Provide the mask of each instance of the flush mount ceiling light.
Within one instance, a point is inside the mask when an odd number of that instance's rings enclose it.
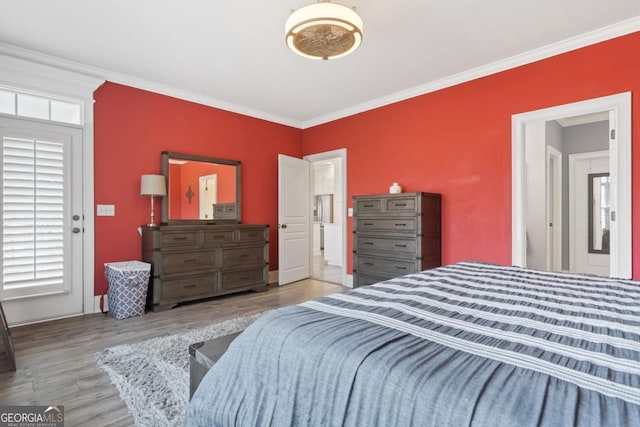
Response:
[[[359,47],[362,41],[362,32],[363,24],[362,20],[355,10],[345,6],[333,3],[328,0],[321,0],[316,3],[301,8],[292,12],[285,24],[285,36],[288,47],[297,54],[310,59],[333,59],[348,55]]]

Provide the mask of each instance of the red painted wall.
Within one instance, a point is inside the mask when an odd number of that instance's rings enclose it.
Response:
[[[95,127],[95,204],[115,204],[117,214],[113,217],[95,217],[95,294],[101,294],[106,288],[103,263],[141,258],[141,240],[136,228],[149,221],[150,204],[148,198],[139,195],[140,175],[160,172],[160,151],[168,151],[238,160],[242,161],[242,223],[270,224],[270,269],[277,269],[277,153],[301,157],[301,130],[165,96],[112,83],[106,83],[94,93],[95,105],[94,121]]]
[[[406,191],[424,191],[442,193],[442,235],[443,264],[463,260],[475,260],[511,264],[511,115],[519,113],[629,91],[633,92],[633,183],[637,181],[640,171],[640,150],[637,146],[640,134],[640,33],[635,33],[544,60],[305,130],[303,134],[303,151],[305,155],[346,147],[348,163],[347,206],[352,206],[351,196],[358,194],[386,193],[391,182],[399,182]],[[640,227],[633,227],[633,278],[640,278]],[[633,224],[640,224],[640,185],[633,186]],[[352,223],[348,220],[348,254],[352,249]],[[352,261],[349,256],[348,272],[352,272]]]

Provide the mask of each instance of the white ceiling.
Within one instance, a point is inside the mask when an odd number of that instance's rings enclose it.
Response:
[[[313,61],[299,57],[287,49],[284,38],[284,23],[290,11],[308,4],[314,0],[269,1],[265,0],[109,0],[0,0],[0,52],[76,69],[112,81],[159,92],[301,128],[307,127],[564,51],[640,29],[640,0],[341,0],[336,2],[356,7],[364,22],[364,41],[360,49],[350,56],[332,61]],[[32,51],[54,57],[34,56]]]

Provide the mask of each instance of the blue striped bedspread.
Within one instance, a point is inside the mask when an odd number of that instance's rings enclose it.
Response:
[[[336,294],[274,311],[262,317],[241,334],[201,383],[186,413],[189,426],[492,426],[640,426],[640,282],[546,272],[471,262],[462,262]]]

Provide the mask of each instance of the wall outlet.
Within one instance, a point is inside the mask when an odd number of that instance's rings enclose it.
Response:
[[[115,205],[97,205],[97,216],[115,216]]]
[[[347,213],[348,217],[353,217],[353,208],[348,208],[348,212]]]

